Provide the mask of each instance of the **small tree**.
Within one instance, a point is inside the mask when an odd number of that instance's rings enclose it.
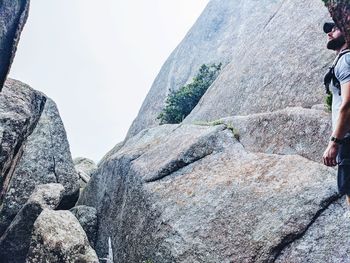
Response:
[[[217,77],[221,69],[222,63],[218,64],[219,65],[214,64],[208,65],[203,64],[200,68],[198,74],[194,77],[192,82],[182,87],[177,91],[170,91],[170,93],[166,99],[165,106],[157,118],[160,120],[160,124],[164,124],[169,123],[173,124],[182,122],[184,118],[188,115],[197,104],[202,96]]]

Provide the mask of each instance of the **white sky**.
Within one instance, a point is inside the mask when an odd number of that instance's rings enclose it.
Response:
[[[180,42],[202,12],[209,0],[102,0],[98,1],[88,0],[32,0],[29,18],[22,35],[16,56],[9,77],[20,80],[43,92],[54,100],[57,104],[66,129],[73,157],[81,156],[90,158],[97,162],[109,150],[117,143],[123,140],[145,97],[162,65],[170,54]]]

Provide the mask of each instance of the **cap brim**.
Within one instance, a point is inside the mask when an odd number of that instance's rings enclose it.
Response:
[[[331,32],[334,27],[335,27],[335,23],[331,22],[327,22],[323,25],[323,29],[324,33],[328,33]]]

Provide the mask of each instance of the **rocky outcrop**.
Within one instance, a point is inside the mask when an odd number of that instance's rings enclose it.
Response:
[[[33,90],[25,84],[13,80],[9,80],[4,89],[0,94],[1,108],[0,122],[5,123],[1,127],[2,131],[1,146],[6,151],[2,151],[3,157],[5,161],[0,163],[4,164],[3,172],[1,176],[3,182],[1,191],[2,203],[0,211],[0,236],[10,224],[12,220],[25,203],[33,191],[36,185],[50,183],[59,183],[63,185],[65,190],[59,208],[71,208],[75,203],[79,194],[79,190],[78,177],[75,171],[69,148],[65,130],[57,109],[55,103],[44,95]]]
[[[30,0],[4,0],[0,2],[0,25],[1,29],[0,34],[0,55],[1,59],[0,68],[0,91],[2,89],[9,71],[15,55],[21,32],[26,22],[28,16],[29,6]]]
[[[63,196],[64,190],[63,186],[60,184],[48,184],[37,186],[32,194],[26,203],[16,216],[4,234],[0,237],[0,261],[6,263],[17,263],[24,262],[29,248],[34,223],[40,214],[45,209],[53,209],[58,206]]]
[[[331,121],[330,114],[322,110],[314,110],[297,107],[272,112],[253,114],[246,116],[237,116],[224,118],[218,121],[224,123],[236,133],[242,145],[249,151],[288,155],[297,154],[317,162],[322,162],[322,153],[329,140],[328,134],[331,134]]]
[[[81,227],[78,221],[70,211],[53,211],[46,208],[39,216],[34,225],[33,233],[27,258],[25,262],[30,263],[48,262],[53,263],[63,263],[80,262],[97,263],[99,262],[95,251],[90,246],[85,233]]]
[[[86,206],[77,206],[70,209],[71,213],[77,218],[79,222],[86,234],[91,246],[94,247],[95,245],[97,230],[97,220],[98,220],[97,216],[97,212],[95,208]]]
[[[189,125],[162,125],[162,126],[143,131],[126,142],[123,147],[100,166],[81,196],[79,203],[96,207],[99,218],[96,249],[100,257],[106,257],[108,252],[107,238],[111,238],[115,262],[140,262],[149,260],[158,262],[272,262],[286,246],[305,232],[331,203],[339,198],[336,192],[335,171],[320,164],[297,155],[283,155],[249,152],[236,139],[228,125],[207,126]],[[281,113],[275,116],[280,118]]]
[[[304,0],[300,1],[284,0],[243,1],[223,0],[212,0],[183,40],[166,61],[154,82],[136,118],[128,132],[127,138],[131,137],[143,129],[158,125],[156,118],[164,106],[165,99],[169,91],[178,89],[192,78],[201,64],[212,62],[230,62],[222,71],[218,78],[207,92],[188,118],[188,123],[195,121],[209,121],[229,116],[242,115],[270,111],[292,106],[310,107],[315,104],[323,103],[324,94],[322,84],[322,78],[328,66],[332,61],[333,54],[325,49],[326,37],[322,31],[323,22],[330,19],[327,11],[321,0]]]
[[[97,168],[96,164],[91,160],[87,158],[79,157],[73,159],[73,161],[75,169],[76,170],[80,180],[80,187],[83,188],[84,188]]]

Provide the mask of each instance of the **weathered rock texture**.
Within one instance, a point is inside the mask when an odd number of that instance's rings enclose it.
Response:
[[[28,16],[29,6],[30,0],[2,0],[0,3],[0,29],[1,27],[0,36],[0,55],[1,59],[0,68],[0,92],[3,87],[5,81],[13,61],[21,33],[26,21]]]
[[[246,0],[212,0],[183,40],[166,61],[154,82],[143,104],[137,117],[130,128],[127,137],[128,139],[143,129],[157,125],[156,118],[163,107],[169,89],[178,89],[194,76],[200,64],[212,62],[230,62],[222,71],[220,75],[207,92],[188,118],[188,123],[198,119],[206,121],[235,115],[243,115],[271,110],[282,109],[289,106],[297,106],[310,107],[315,104],[323,103],[324,94],[322,84],[322,78],[328,66],[332,61],[333,53],[325,49],[326,37],[322,30],[323,21],[330,19],[327,10],[320,0],[264,0],[260,1]]]
[[[92,247],[96,246],[95,245],[97,230],[97,221],[98,223],[97,213],[96,209],[94,207],[84,206],[77,206],[70,209],[70,210],[73,215],[77,218],[80,224],[85,232]]]
[[[228,126],[164,125],[159,127],[143,131],[126,142],[124,146],[101,165],[85,189],[78,203],[96,207],[99,219],[96,249],[100,257],[106,257],[108,250],[107,240],[111,236],[115,262],[140,262],[148,260],[159,263],[172,262],[272,262],[289,243],[301,236],[331,202],[337,199],[335,179],[335,171],[320,164],[297,155],[282,155],[248,152],[235,138]],[[294,121],[302,120],[294,117]]]
[[[261,152],[286,155],[289,154],[297,154],[317,162],[323,162],[321,154],[328,142],[331,131],[331,124],[330,115],[323,110],[317,110],[307,109],[299,107],[295,107],[273,112],[253,114],[246,116],[238,116],[225,118],[220,121],[232,128],[235,133],[238,133],[239,139],[246,150],[254,152]]]
[[[78,221],[70,211],[53,211],[46,208],[39,216],[34,225],[33,235],[30,246],[27,258],[25,262],[30,263],[50,262],[51,263],[69,263],[76,262],[97,263],[99,262],[95,251],[90,246],[85,233]]]
[[[1,189],[0,230],[0,236],[10,224],[12,220],[25,203],[33,191],[36,185],[50,183],[59,183],[63,185],[65,189],[64,195],[60,204],[59,208],[69,208],[73,207],[78,197],[79,191],[78,177],[75,171],[64,127],[55,104],[52,100],[22,83],[10,79],[6,84],[4,89],[0,94],[0,118],[2,134],[0,145],[3,150],[1,151],[3,168],[1,176],[2,180]]]
[[[0,239],[0,261],[4,263],[19,263],[24,262],[29,248],[34,223],[40,214],[45,209],[53,209],[57,207],[63,197],[64,189],[61,184],[47,184],[45,185],[40,185],[36,187],[33,193],[7,229]]]

